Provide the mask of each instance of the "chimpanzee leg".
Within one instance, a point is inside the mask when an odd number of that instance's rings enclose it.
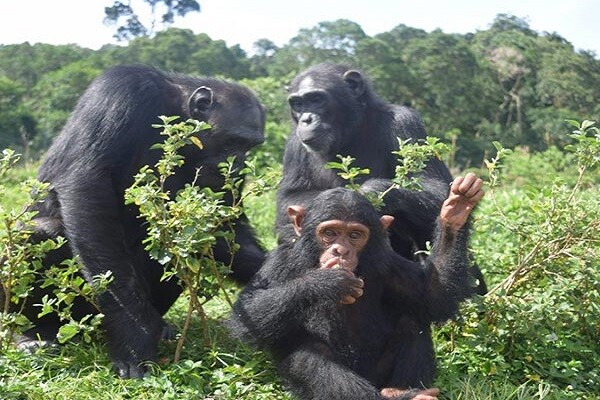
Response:
[[[429,328],[425,328],[422,330],[415,330],[414,326],[398,327],[405,332],[405,337],[393,345],[396,349],[390,349],[392,355],[394,353],[394,361],[395,365],[391,376],[388,382],[383,385],[385,387],[391,387],[405,389],[413,388],[416,389],[428,388],[432,383],[435,376],[435,362],[433,345]]]
[[[21,350],[32,351],[39,347],[44,347],[55,341],[61,322],[57,314],[51,313],[38,318],[40,308],[34,305],[41,303],[41,299],[46,295],[53,296],[54,287],[41,288],[41,284],[44,279],[43,272],[54,265],[59,265],[62,261],[73,257],[69,244],[65,242],[60,248],[50,251],[45,255],[38,280],[34,285],[33,291],[26,300],[28,304],[23,307],[23,313],[35,326],[24,332],[16,340],[17,345]],[[61,219],[57,217],[41,217],[32,219],[33,227],[33,232],[30,238],[31,243],[36,244],[49,239],[56,239],[64,233]],[[81,318],[88,314],[98,313],[95,309],[83,300],[77,298],[71,308],[74,318]]]
[[[335,360],[330,349],[323,343],[304,343],[282,361],[279,366],[280,372],[287,380],[293,391],[303,400],[330,400],[334,399],[355,400],[381,400],[380,392],[369,382]]]

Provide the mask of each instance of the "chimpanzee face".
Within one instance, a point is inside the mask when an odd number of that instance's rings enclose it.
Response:
[[[359,222],[350,222],[339,220],[329,220],[321,223],[317,226],[315,234],[321,251],[319,262],[321,268],[343,268],[353,272],[358,265],[359,255],[368,242],[370,231],[368,227]]]
[[[359,98],[365,89],[361,74],[356,71],[350,70],[343,73],[325,77],[321,76],[313,76],[309,73],[298,80],[293,86],[293,91],[288,98],[293,120],[296,124],[295,133],[303,144],[308,150],[321,154],[335,154],[352,128],[357,116]]]
[[[330,93],[321,88],[315,87],[315,83],[310,76],[300,82],[299,86],[297,91],[288,97],[288,101],[292,112],[292,117],[297,125],[296,130],[296,134],[303,144],[310,150],[320,153],[328,153],[330,149],[336,140],[337,130],[334,123],[335,107],[335,100]]]
[[[188,104],[189,112],[191,117],[208,123],[211,127],[207,147],[218,147],[229,153],[233,152],[242,154],[251,148],[264,142],[265,113],[264,108],[247,89],[239,87],[237,91],[227,90],[216,81],[212,86],[202,86],[196,89],[189,98]]]
[[[367,252],[373,243],[384,242],[385,233],[393,221],[393,217],[388,215],[378,216],[376,210],[363,195],[344,188],[337,188],[322,192],[313,200],[307,209],[300,205],[294,205],[288,206],[287,213],[293,225],[297,236],[308,238],[309,242],[318,254],[318,268],[343,268],[351,272],[356,271],[362,252]]]

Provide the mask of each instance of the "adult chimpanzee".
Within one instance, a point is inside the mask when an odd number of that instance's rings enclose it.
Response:
[[[369,178],[363,185],[365,190],[383,192],[391,186],[390,179],[394,177],[397,160],[392,152],[398,148],[398,139],[424,139],[426,135],[422,122],[416,112],[406,107],[386,103],[376,95],[364,76],[360,72],[343,65],[319,64],[298,75],[293,81],[290,89],[289,102],[293,119],[292,132],[287,142],[283,160],[283,177],[277,196],[277,225],[280,242],[293,240],[294,234],[286,214],[289,204],[305,205],[321,191],[346,184],[334,171],[324,167],[327,162],[334,161],[337,155],[353,156],[356,165],[370,170]],[[393,190],[384,200],[386,205],[381,212],[395,216],[397,221],[390,228],[392,247],[407,258],[412,258],[416,250],[424,250],[427,242],[432,240],[435,222],[440,207],[447,195],[452,176],[443,162],[434,158],[429,161],[421,176],[423,191],[413,191],[401,189]],[[479,281],[479,292],[486,293],[485,284],[479,270],[475,268],[474,272]]]
[[[247,150],[263,142],[265,115],[263,107],[252,92],[237,84],[210,78],[195,78],[177,74],[167,74],[146,66],[119,66],[108,70],[93,82],[79,100],[63,130],[51,146],[40,168],[38,179],[51,184],[50,196],[35,207],[38,212],[36,239],[63,235],[67,240],[67,247],[51,256],[53,262],[72,255],[78,256],[84,266],[83,276],[87,279],[110,270],[114,279],[99,300],[111,358],[119,375],[123,377],[141,377],[145,370],[139,363],[155,359],[158,343],[165,326],[162,317],[179,295],[180,287],[174,280],[160,281],[163,271],[160,264],[150,259],[141,244],[146,232],[135,207],[124,205],[124,191],[133,181],[133,177],[142,165],[154,165],[161,155],[160,151],[151,149],[152,145],[163,140],[158,129],[151,127],[161,115],[176,115],[208,122],[212,128],[200,134],[204,149],[193,146],[184,147],[185,164],[166,182],[171,194],[193,180],[200,186],[221,190],[223,179],[216,166],[228,156],[236,156],[237,163],[242,163]],[[264,253],[257,242],[246,218],[242,217],[236,224],[236,240],[241,246],[233,261],[233,278],[247,282],[264,261]],[[27,347],[40,338],[51,341],[60,322],[53,316],[37,319],[38,308],[30,307],[25,311],[36,326],[21,339],[21,346]],[[222,243],[215,248],[216,259],[226,262],[231,258],[226,245]],[[93,311],[89,305],[76,306],[75,313],[85,313]]]
[[[438,211],[433,246],[430,255],[423,264],[405,258],[391,248],[386,230],[395,218],[386,215],[379,217],[373,206],[360,194],[344,188],[330,189],[320,193],[304,206],[290,205],[287,211],[295,231],[296,240],[281,243],[268,257],[263,267],[244,289],[234,306],[229,325],[234,335],[271,351],[278,364],[280,371],[295,393],[303,400],[436,399],[438,389],[424,389],[431,385],[434,375],[434,357],[430,327],[431,322],[445,320],[453,316],[460,301],[468,295],[467,218],[483,195],[482,181],[472,173],[454,180],[448,197]]]

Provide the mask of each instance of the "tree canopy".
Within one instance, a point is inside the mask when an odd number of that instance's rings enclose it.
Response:
[[[105,7],[105,16],[104,23],[112,25],[116,25],[117,29],[114,36],[117,40],[124,41],[137,37],[149,36],[156,32],[158,27],[168,26],[174,22],[175,17],[183,17],[190,12],[200,12],[200,6],[198,2],[194,0],[144,0],[141,4],[146,3],[150,10],[150,20],[144,22],[138,10],[133,8],[131,0],[127,1],[122,1],[116,0],[111,7]]]
[[[531,29],[525,20],[501,13],[488,29],[466,34],[449,34],[439,30],[428,32],[401,24],[390,30],[374,36],[367,35],[357,23],[347,20],[325,21],[301,30],[288,43],[279,47],[266,37],[255,43],[255,53],[250,57],[237,45],[229,46],[223,41],[186,29],[168,28],[153,35],[133,38],[126,46],[107,45],[96,51],[72,45],[56,46],[41,44],[0,45],[0,104],[10,104],[0,112],[0,140],[3,146],[20,148],[30,145],[34,151],[41,152],[60,129],[77,98],[92,79],[108,66],[127,63],[146,63],[165,70],[195,75],[208,75],[244,81],[258,92],[269,107],[269,117],[276,142],[272,149],[280,149],[289,116],[285,103],[285,87],[294,75],[313,64],[326,61],[345,64],[364,70],[380,95],[390,102],[412,106],[423,116],[429,133],[456,144],[457,163],[461,166],[480,165],[494,140],[501,140],[506,147],[524,146],[534,150],[542,150],[552,146],[563,146],[568,138],[555,132],[564,132],[564,119],[598,119],[600,112],[600,62],[594,53],[575,51],[571,43],[555,33],[539,33]],[[170,7],[181,6],[181,12],[197,11],[192,2],[163,2]],[[156,6],[162,2],[147,0],[147,4]]]

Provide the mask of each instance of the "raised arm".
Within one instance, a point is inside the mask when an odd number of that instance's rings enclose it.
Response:
[[[468,173],[465,177],[457,177],[452,184],[449,196],[442,205],[436,231],[435,241],[430,255],[427,260],[428,276],[428,295],[429,311],[433,320],[443,320],[451,317],[457,311],[458,303],[470,294],[469,275],[468,241],[469,217],[474,208],[484,195],[482,180],[472,173]]]
[[[449,195],[442,205],[436,224],[432,249],[423,266],[407,260],[401,260],[402,268],[389,268],[390,276],[386,291],[386,297],[392,301],[411,302],[422,305],[424,313],[430,321],[442,321],[451,317],[456,313],[459,302],[468,296],[472,292],[469,283],[468,233],[469,217],[473,209],[484,195],[483,182],[474,174],[470,173],[463,177],[458,177],[452,183]]]

